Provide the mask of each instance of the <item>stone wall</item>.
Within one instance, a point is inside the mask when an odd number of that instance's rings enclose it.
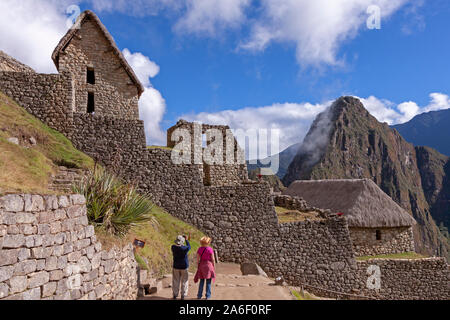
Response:
[[[57,130],[66,135],[72,128],[72,93],[71,76],[65,73],[59,74],[42,74],[30,73],[8,72],[0,72],[0,91],[12,98],[30,113],[52,128]]]
[[[357,262],[357,273],[358,283],[357,292],[362,295],[367,295],[378,299],[389,300],[413,300],[425,299],[430,300],[450,300],[450,269],[446,262],[445,258],[428,258],[426,259],[407,260],[377,259]],[[379,269],[380,281],[380,289],[371,290],[365,285],[370,274],[374,275],[373,271],[368,272],[369,266],[377,266]]]
[[[104,164],[108,166],[118,161],[124,165],[132,167],[136,164],[137,160],[144,152],[146,144],[145,139],[144,123],[140,120],[131,120],[88,114],[79,114],[75,113],[73,116],[73,130],[70,134],[71,139],[75,147],[84,152],[95,159],[99,159]]]
[[[369,256],[387,254],[393,254],[405,252],[414,252],[415,250],[413,234],[411,227],[385,228],[359,228],[351,227],[349,228],[354,250],[356,256]],[[377,241],[376,234],[378,231],[382,239],[378,240]]]
[[[84,197],[79,195],[59,196],[19,195],[7,195],[0,197],[0,298],[19,300],[59,300],[80,299],[84,300],[105,299],[135,299],[137,294],[137,266],[131,245],[121,249],[102,250],[102,244],[97,241],[93,227],[88,224]]]
[[[75,107],[74,111],[78,113],[87,113],[88,92],[93,92],[95,99],[95,113],[100,115],[116,117],[127,119],[139,119],[138,101],[139,97],[137,88],[126,71],[122,66],[121,62],[112,49],[110,44],[102,32],[93,20],[86,20],[59,57],[59,62],[58,71],[68,71],[73,77],[75,90]],[[95,75],[95,84],[87,84],[87,68],[93,68]]]
[[[173,148],[182,140],[177,140],[173,133],[178,129],[182,129],[187,131],[190,137],[190,150],[186,150],[191,153],[190,164],[203,164],[203,181],[205,186],[226,186],[238,184],[245,180],[248,180],[248,176],[246,164],[242,150],[239,146],[235,138],[231,133],[229,126],[201,124],[197,124],[183,120],[179,120],[176,125],[168,129],[167,134],[167,146]],[[202,135],[205,135],[206,143],[207,146],[215,142],[215,139],[222,139],[222,143],[217,143],[222,150],[221,154],[217,156],[218,163],[214,155],[210,155],[205,152]],[[198,151],[199,159],[193,154]],[[227,159],[227,151],[230,155]]]

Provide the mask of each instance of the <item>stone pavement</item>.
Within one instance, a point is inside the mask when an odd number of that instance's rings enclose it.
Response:
[[[287,287],[273,285],[274,280],[261,276],[253,275],[243,276],[240,270],[240,266],[236,264],[221,263],[216,266],[216,281],[212,286],[212,295],[211,300],[296,300]],[[140,298],[142,300],[172,300],[172,290],[171,286],[172,280],[172,275],[166,275],[162,282],[162,289],[159,289],[157,293]],[[195,274],[189,273],[189,291],[186,300],[197,300],[198,282],[196,285],[193,280]]]

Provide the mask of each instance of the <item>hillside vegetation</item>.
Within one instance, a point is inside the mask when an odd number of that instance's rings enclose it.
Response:
[[[11,192],[38,193],[55,193],[48,189],[49,179],[58,166],[87,169],[92,167],[94,163],[91,158],[74,148],[71,142],[60,133],[50,128],[28,113],[10,98],[0,92],[0,194]],[[17,145],[8,141],[9,138],[18,138],[21,144]]]
[[[56,172],[58,166],[64,166],[73,168],[94,169],[94,161],[82,152],[74,148],[71,142],[63,135],[47,126],[30,114],[11,99],[0,92],[0,194],[11,193],[27,193],[54,194],[55,192],[48,189],[49,180],[52,174]],[[171,245],[178,234],[192,234],[192,246],[191,257],[195,257],[195,252],[199,246],[199,239],[204,235],[193,227],[175,218],[161,208],[153,205],[151,212],[154,220],[132,228],[125,236],[120,238],[112,235],[101,228],[96,228],[96,235],[106,248],[116,245],[122,245],[127,244],[137,238],[146,242],[146,247],[138,252],[137,259],[142,267],[147,267],[157,274],[167,273],[172,267]],[[8,138],[19,138],[19,145],[9,142]],[[31,143],[30,138],[36,139],[36,144]],[[147,265],[142,258],[148,261]]]

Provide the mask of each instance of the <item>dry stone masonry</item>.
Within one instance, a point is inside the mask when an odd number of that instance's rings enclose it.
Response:
[[[348,298],[348,293],[357,293],[374,299],[449,299],[449,269],[444,259],[416,260],[376,260],[356,263],[354,245],[346,219],[323,211],[322,221],[310,221],[279,224],[273,201],[297,208],[303,208],[305,204],[298,199],[273,198],[268,183],[248,183],[246,165],[210,166],[203,164],[173,164],[172,149],[146,147],[143,121],[138,120],[137,98],[142,88],[134,79],[112,40],[92,11],[81,15],[80,32],[70,31],[57,48],[60,74],[54,75],[42,75],[23,72],[0,72],[0,90],[15,100],[33,115],[71,139],[75,146],[98,160],[106,166],[119,168],[123,178],[138,185],[139,190],[150,195],[153,201],[175,216],[197,227],[212,237],[214,245],[223,261],[258,263],[269,276],[283,276],[290,284],[304,286],[313,293],[324,296]],[[117,299],[136,297],[136,263],[133,258],[131,248],[109,252],[102,251],[87,221],[83,199],[75,195],[60,198],[23,195],[12,195],[0,198],[0,296],[4,298],[36,299],[40,298],[69,299]],[[380,270],[381,280],[379,289],[367,289],[368,267]],[[83,106],[90,90],[94,91],[97,101],[95,113],[88,113]],[[192,128],[193,124],[182,121],[168,131],[168,147],[173,147],[172,131],[179,127]],[[93,68],[95,73],[95,88],[87,82],[88,70]],[[204,126],[202,130],[213,127],[223,131],[228,127]],[[98,51],[93,47],[97,41],[102,49]],[[117,95],[111,93],[111,84],[117,91]]]
[[[0,197],[0,299],[27,300],[56,300],[135,299],[137,294],[137,266],[131,244],[122,249],[102,250],[102,244],[97,241],[93,227],[88,222],[84,197],[80,195],[56,196],[26,195],[8,195]]]

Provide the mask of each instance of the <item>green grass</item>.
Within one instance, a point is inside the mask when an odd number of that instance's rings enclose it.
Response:
[[[71,142],[60,133],[50,128],[31,115],[0,91],[0,194],[9,192],[40,193],[55,193],[47,189],[51,174],[56,171],[56,167],[62,165],[75,168],[92,168],[94,163],[91,158],[74,148]],[[20,146],[11,143],[6,140],[11,137],[19,138]],[[32,137],[36,139],[37,144],[33,147],[28,140]]]
[[[366,261],[372,259],[420,259],[427,258],[426,256],[413,252],[404,252],[406,253],[393,254],[389,254],[370,256],[366,256],[356,257],[356,260],[361,261]]]
[[[293,289],[290,289],[291,293],[295,296],[297,300],[319,300],[319,299],[311,295],[307,292],[305,291],[303,295],[299,292]]]
[[[189,254],[190,262],[190,270],[193,271],[195,267],[194,262],[196,250],[200,247],[199,239],[205,235],[195,228],[172,216],[161,208],[155,206],[153,209],[153,214],[157,222],[156,224],[148,223],[132,229],[130,233],[130,240],[137,238],[146,242],[145,248],[139,250],[139,255],[146,258],[149,262],[152,271],[159,275],[163,275],[171,271],[173,261],[172,256],[171,247],[174,243],[174,241],[179,234],[191,234],[191,239],[190,243],[192,248]]]
[[[279,223],[288,223],[300,221],[306,221],[306,219],[313,220],[321,220],[316,212],[301,212],[297,210],[292,210],[281,207],[276,206],[275,209],[276,212],[278,217]]]

